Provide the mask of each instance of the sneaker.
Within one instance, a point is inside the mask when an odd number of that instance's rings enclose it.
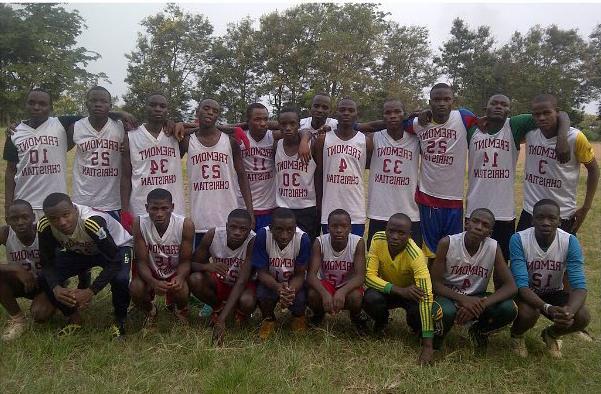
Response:
[[[26,329],[27,320],[24,315],[21,313],[16,316],[8,318],[7,325],[3,334],[2,335],[2,341],[10,341],[16,339],[21,336]]]
[[[267,340],[273,333],[275,328],[275,320],[268,319],[264,319],[261,324],[259,331],[259,338],[263,341]]]
[[[584,342],[594,342],[594,338],[592,336],[589,332],[585,330],[580,330],[582,331],[575,332],[574,335],[575,337]]]
[[[488,337],[481,332],[476,326],[477,325],[473,325],[468,329],[468,333],[470,340],[476,349],[482,351],[487,349],[488,343]]]
[[[511,336],[510,339],[510,347],[513,353],[518,356],[522,358],[527,358],[528,356],[528,351],[526,346],[525,339],[523,336],[517,337]]]
[[[180,309],[176,307],[174,309],[174,314],[178,321],[184,325],[188,325],[189,323],[189,309],[187,306],[184,308]]]
[[[562,357],[561,350],[561,340],[553,337],[550,332],[550,326],[541,332],[541,338],[545,343],[547,348],[547,352],[552,358],[559,359]]]
[[[307,329],[306,319],[304,315],[303,316],[293,317],[291,324],[291,328],[292,332],[297,333],[301,333],[306,331]]]
[[[157,323],[158,310],[156,305],[153,301],[151,304],[152,305],[152,309],[148,312],[146,312],[146,317],[143,324],[143,328],[146,330],[150,331],[156,329]]]
[[[205,303],[199,312],[199,317],[203,318],[207,318],[211,316],[213,312],[213,308],[209,305]]]

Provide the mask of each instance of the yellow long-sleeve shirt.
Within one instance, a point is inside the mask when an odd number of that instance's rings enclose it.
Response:
[[[365,282],[367,286],[383,293],[389,294],[393,286],[407,287],[413,284],[422,289],[427,296],[419,302],[419,307],[423,337],[433,337],[432,305],[433,297],[431,280],[424,254],[411,238],[409,240],[404,250],[393,259],[390,255],[385,232],[381,231],[374,234],[368,256]]]

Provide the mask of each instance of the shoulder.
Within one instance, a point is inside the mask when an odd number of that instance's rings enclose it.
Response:
[[[421,250],[413,240],[414,239],[409,239],[409,240],[406,246],[405,251],[408,255],[412,261],[423,259],[424,257],[423,251]]]

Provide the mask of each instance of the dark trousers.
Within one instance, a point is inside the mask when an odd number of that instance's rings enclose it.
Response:
[[[389,315],[389,310],[401,307],[406,311],[406,318],[407,324],[414,333],[421,333],[421,321],[419,311],[418,303],[414,301],[402,298],[395,295],[382,293],[369,287],[365,292],[363,300],[363,308],[368,315],[374,320],[376,326],[384,326],[388,323]]]
[[[368,235],[367,244],[367,249],[369,249],[373,235],[377,232],[381,231],[385,231],[386,227],[388,221],[382,220],[373,219],[369,219]],[[422,248],[422,242],[421,221],[412,222],[411,231],[411,237],[414,241],[418,247]]]
[[[110,281],[114,313],[117,320],[122,320],[126,318],[130,301],[129,288],[129,282],[131,255],[131,247],[121,247],[119,251],[122,263],[121,269]],[[100,254],[91,256],[79,254],[71,252],[57,252],[55,259],[55,268],[59,276],[58,278],[60,283],[71,277],[75,276],[82,272],[89,270],[93,267],[100,267],[104,268],[107,262],[106,258]],[[44,289],[50,300],[65,316],[69,316],[75,312],[75,308],[69,307],[56,299],[53,292],[44,280]]]
[[[495,221],[493,231],[491,237],[497,241],[500,248],[507,263],[509,262],[509,242],[511,237],[515,232],[515,219],[509,221]]]

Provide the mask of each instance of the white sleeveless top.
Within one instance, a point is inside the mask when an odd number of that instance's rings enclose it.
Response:
[[[554,291],[563,290],[563,279],[567,266],[566,262],[569,245],[570,234],[558,228],[555,238],[547,251],[543,251],[536,240],[534,226],[525,230],[518,232],[521,240],[527,267],[530,288],[537,293],[554,292]]]
[[[249,242],[255,237],[255,232],[251,230],[248,236],[244,241],[241,246],[233,250],[228,247],[227,242],[227,233],[225,227],[220,227],[215,229],[214,236],[209,249],[212,261],[225,264],[228,268],[228,271],[225,277],[217,274],[218,278],[228,285],[233,286],[238,278],[240,273],[241,266],[246,263],[251,264],[251,261],[246,262],[247,251]]]
[[[100,132],[96,131],[89,121],[88,116],[76,122],[74,126],[73,140],[76,145],[75,162],[73,168],[73,190],[72,201],[78,204],[85,204],[100,210],[109,211],[121,209],[120,184],[122,166],[121,162],[122,158],[121,148],[123,143],[124,131],[122,123],[109,118]]]
[[[66,250],[85,255],[95,255],[101,253],[92,238],[86,232],[84,224],[85,220],[93,216],[100,216],[107,222],[107,228],[117,247],[126,246],[132,246],[132,237],[121,225],[121,224],[108,214],[83,205],[74,204],[78,211],[78,222],[75,231],[70,235],[65,235],[52,226],[51,227],[52,233],[54,237],[61,245]]]
[[[317,130],[313,129],[312,124],[311,126],[312,118],[313,117],[308,117],[300,119],[299,124],[299,130],[310,130],[312,136],[316,136],[317,134]],[[337,129],[338,123],[337,119],[327,117],[324,125],[329,126],[330,126],[331,130],[331,131],[335,131]]]
[[[466,232],[458,234],[450,235],[450,241],[446,259],[446,268],[443,277],[445,285],[453,290],[462,294],[469,295],[479,294],[486,291],[488,283],[493,271],[497,247],[497,241],[489,237],[482,242],[477,252],[472,257],[468,252],[465,247],[464,239]]]
[[[251,136],[250,131],[246,130],[245,132],[250,144],[250,148],[242,147],[241,151],[244,165],[249,183],[253,204],[254,211],[261,211],[274,209],[276,206],[274,169],[273,146],[274,140],[272,130],[267,130],[263,140],[257,141]],[[241,193],[239,198],[242,198]]]
[[[320,242],[322,259],[320,269],[320,277],[328,281],[337,288],[344,286],[347,282],[348,278],[354,267],[354,257],[357,245],[361,237],[354,234],[349,234],[347,245],[342,251],[338,252],[334,250],[331,244],[331,238],[329,233],[320,236],[316,239]]]
[[[323,151],[323,193],[321,223],[326,225],[328,216],[334,209],[341,208],[347,211],[351,215],[351,224],[364,224],[366,220],[366,213],[365,192],[363,184],[363,176],[366,160],[366,139],[363,133],[357,132],[349,141],[344,141],[337,136],[335,132],[326,133]]]
[[[288,156],[285,151],[283,138],[278,141],[275,155],[276,187],[276,202],[278,207],[284,207],[292,209],[301,209],[316,206],[316,195],[314,183],[314,175],[317,165],[312,157],[308,163],[304,163],[299,158],[297,153],[295,156]]]
[[[560,215],[562,219],[568,219],[576,210],[576,197],[580,168],[580,163],[576,160],[575,149],[576,138],[580,131],[571,127],[567,137],[571,155],[569,162],[561,164],[557,161],[555,150],[557,137],[547,139],[539,129],[529,132],[526,136],[526,157],[524,171],[524,210],[532,215],[534,204],[540,200],[546,198],[552,199],[560,205]]]
[[[386,129],[373,134],[373,151],[370,165],[367,216],[372,219],[388,221],[393,214],[401,212],[410,217],[411,221],[420,221],[419,211],[415,199],[415,192],[417,183],[419,160],[419,141],[415,135],[404,133],[400,140],[394,140],[388,133]]]
[[[172,213],[167,229],[164,234],[160,236],[155,226],[152,222],[148,214],[140,216],[140,231],[143,239],[147,247],[150,268],[157,279],[169,279],[175,275],[179,262],[180,247],[182,242],[184,221],[185,217]]]
[[[199,141],[196,135],[190,135],[187,157],[187,172],[189,180],[191,215],[197,233],[204,233],[211,228],[225,226],[229,214],[232,210],[245,207],[243,203],[238,197],[240,193],[236,172],[234,167],[230,139],[222,132],[218,141],[213,147],[206,147]]]
[[[25,199],[31,204],[33,209],[42,209],[43,200],[50,194],[56,192],[67,193],[66,173],[67,169],[67,149],[68,145],[66,132],[58,118],[50,117],[36,129],[29,126],[24,123],[20,123],[11,137],[13,143],[17,149],[19,159],[15,179],[14,199]]]
[[[8,235],[5,246],[6,246],[6,257],[8,263],[19,264],[23,266],[26,270],[31,271],[35,276],[41,269],[40,262],[38,236],[37,231],[34,240],[31,245],[25,245],[20,241],[15,233],[9,225],[8,230]]]
[[[467,153],[467,131],[463,123],[459,110],[452,110],[448,120],[443,124],[430,124],[426,127],[420,126],[416,117],[413,126],[416,134],[420,140],[421,152],[421,165],[419,179],[419,188],[421,192],[437,198],[453,200],[462,200],[464,191],[464,181]]]
[[[467,197],[466,217],[470,217],[471,213],[478,208],[486,208],[492,211],[496,220],[509,221],[515,219],[514,188],[515,172],[518,156],[518,152],[510,126],[509,117],[502,128],[495,134],[489,134],[478,129],[473,134],[469,143],[468,176],[469,183]]]
[[[304,232],[297,227],[294,235],[292,239],[284,249],[280,249],[271,232],[268,225],[266,228],[266,248],[269,260],[269,271],[279,283],[288,282],[293,276],[295,267],[295,263],[300,251],[301,241]]]
[[[147,214],[145,206],[148,193],[156,188],[162,188],[171,192],[174,205],[174,213],[184,216],[185,212],[184,191],[180,151],[178,141],[174,138],[165,135],[162,130],[156,139],[142,124],[140,127],[128,133],[131,167],[132,166],[130,204],[129,209],[136,216]]]

